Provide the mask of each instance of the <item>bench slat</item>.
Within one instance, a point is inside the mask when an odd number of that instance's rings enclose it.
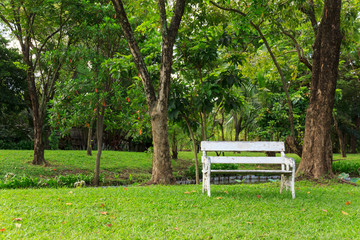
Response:
[[[292,172],[293,171],[279,170],[211,170],[211,172],[216,172],[233,173],[270,173],[287,174],[291,174]]]
[[[253,151],[258,152],[267,151],[284,152],[285,150],[285,146],[283,142],[253,142],[231,141],[202,141],[201,144],[201,151]]]
[[[285,158],[279,157],[232,157],[228,156],[230,157],[208,157],[212,164],[214,163],[229,164],[280,164],[289,163]]]

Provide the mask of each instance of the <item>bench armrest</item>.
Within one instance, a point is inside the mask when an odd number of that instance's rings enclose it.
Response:
[[[293,168],[295,168],[296,164],[294,159],[289,157],[284,156],[286,157],[285,158],[290,166]]]

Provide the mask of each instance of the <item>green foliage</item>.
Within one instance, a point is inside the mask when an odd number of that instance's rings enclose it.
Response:
[[[35,188],[48,187],[52,188],[65,187],[74,187],[75,183],[83,181],[87,184],[90,185],[93,179],[93,175],[82,175],[84,174],[68,175],[64,176],[60,175],[53,178],[39,178],[35,177],[35,178],[24,175],[23,176],[19,176],[12,173],[7,173],[0,181],[0,189],[5,189],[28,188]],[[104,181],[104,177],[103,174],[100,178],[103,183]]]
[[[337,161],[333,163],[333,167],[332,168],[334,173],[345,173],[349,174],[353,176],[360,176],[360,162],[353,162],[347,161],[341,160],[343,161]]]
[[[0,35],[0,113],[0,149],[31,149],[31,138],[32,134],[30,116],[26,109],[28,104],[25,100],[25,96],[27,95],[26,72],[18,67],[15,62],[21,62],[21,57],[16,50],[8,47],[8,41],[6,40]]]
[[[26,150],[30,150],[34,148],[34,144],[33,141],[29,140],[22,140],[18,142],[12,142],[1,140],[0,141],[0,149],[9,149]]]

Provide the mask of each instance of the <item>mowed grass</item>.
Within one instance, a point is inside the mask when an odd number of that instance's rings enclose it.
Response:
[[[96,151],[93,151],[93,156],[87,156],[85,151],[45,150],[45,158],[48,163],[48,166],[37,166],[31,164],[33,157],[33,151],[29,150],[0,150],[0,178],[9,172],[19,176],[25,175],[33,178],[37,177],[52,178],[60,175],[79,174],[92,174],[95,167]],[[151,154],[143,152],[130,152],[108,151],[103,151],[101,159],[101,172],[104,176],[106,182],[120,180],[129,179],[130,175],[133,181],[146,181],[151,178],[152,164]],[[182,175],[193,162],[190,158],[186,158],[179,160],[173,160],[173,169],[175,174]]]
[[[8,173],[13,173],[18,176],[25,175],[32,178],[53,178],[60,175],[65,176],[71,174],[92,174],[94,170],[96,155],[96,151],[93,151],[93,156],[87,156],[85,151],[45,150],[45,158],[49,166],[36,166],[31,164],[33,157],[33,151],[29,150],[0,150],[0,178],[5,176]],[[135,182],[142,183],[147,181],[151,178],[152,164],[151,154],[143,152],[130,152],[108,151],[103,151],[101,161],[101,172],[105,179],[105,185],[119,185],[130,184]],[[189,167],[194,164],[194,156],[193,152],[179,152],[179,160],[172,160],[174,176],[180,179],[186,177]],[[353,169],[353,173],[357,173],[356,169],[360,166],[360,154],[348,154],[345,159],[338,154],[334,154],[334,164],[341,164],[345,166],[341,171],[346,173],[349,168]],[[236,155],[264,156],[264,153],[245,153],[235,154]],[[286,155],[295,159],[297,166],[300,162],[300,158],[294,154],[288,154]],[[199,153],[198,158],[199,164],[201,161],[201,153]],[[226,155],[235,155],[232,153],[226,153]],[[253,166],[244,166],[248,168],[253,168]],[[210,153],[210,155],[215,155],[215,153]]]
[[[360,188],[345,184],[330,183],[321,185],[306,181],[296,182],[296,199],[292,199],[289,191],[279,195],[279,182],[274,183],[212,186],[212,196],[208,197],[201,193],[201,186],[195,185],[167,186],[146,186],[95,188],[24,189],[0,190],[0,239],[360,239]]]

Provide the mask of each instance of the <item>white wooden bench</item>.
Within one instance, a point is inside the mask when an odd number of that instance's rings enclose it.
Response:
[[[230,141],[201,141],[201,151],[203,152],[202,161],[203,183],[203,187],[202,192],[207,191],[208,196],[210,196],[210,180],[211,172],[222,172],[227,173],[231,172],[236,173],[270,174],[281,175],[280,195],[285,186],[287,191],[290,186],[292,197],[295,198],[295,163],[294,159],[285,156],[285,146],[283,142],[252,142]],[[211,170],[211,164],[232,164],[276,164],[281,165],[281,169],[271,169],[265,170],[261,169],[253,170]],[[213,152],[218,151],[224,152],[228,151],[239,152],[281,152],[281,157],[265,157],[227,156],[207,156],[207,152]]]

